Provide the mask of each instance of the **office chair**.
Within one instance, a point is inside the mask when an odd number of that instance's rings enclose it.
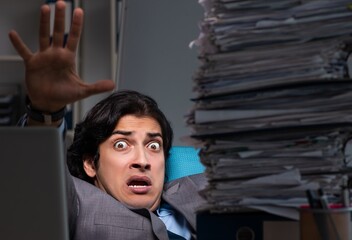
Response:
[[[183,146],[173,146],[170,151],[170,155],[166,162],[166,175],[165,182],[171,181],[175,179],[190,175],[204,172],[205,168],[200,161],[199,154],[198,156],[199,150],[193,147]]]

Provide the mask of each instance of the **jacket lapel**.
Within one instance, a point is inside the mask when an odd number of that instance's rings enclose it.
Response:
[[[206,201],[198,194],[197,194],[200,189],[205,182],[205,176],[198,174],[191,177],[185,177],[178,179],[166,184],[164,189],[163,198],[165,201],[178,211],[184,216],[195,232],[196,228],[196,209]]]
[[[168,240],[168,234],[166,228],[164,224],[157,216],[146,209],[131,209],[132,211],[137,213],[141,215],[146,217],[146,218],[150,219],[153,231],[158,240]]]

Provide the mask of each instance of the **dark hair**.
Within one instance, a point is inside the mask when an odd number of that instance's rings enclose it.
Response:
[[[138,117],[143,116],[147,116],[153,118],[159,123],[162,133],[164,156],[165,154],[165,160],[168,158],[170,149],[172,144],[173,132],[170,124],[154,100],[148,96],[142,94],[138,92],[129,90],[115,92],[95,105],[87,114],[84,120],[75,127],[73,143],[68,149],[67,158],[67,162],[69,170],[72,175],[88,182],[93,183],[93,180],[85,172],[83,166],[83,159],[87,157],[94,159],[94,163],[98,168],[99,157],[98,146],[108,138],[110,137],[120,118],[126,115],[133,115]]]

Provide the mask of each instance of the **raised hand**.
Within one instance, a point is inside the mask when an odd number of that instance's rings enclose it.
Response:
[[[15,31],[10,31],[9,36],[11,41],[18,53],[23,59],[25,64],[25,81],[28,95],[32,103],[33,108],[46,112],[54,112],[62,108],[66,105],[82,99],[94,94],[101,93],[107,91],[113,90],[115,84],[110,80],[101,80],[92,84],[88,84],[81,80],[76,71],[76,52],[81,34],[83,22],[83,9],[77,8],[73,11],[72,24],[66,44],[64,46],[65,14],[65,10],[66,6],[64,1],[57,1],[56,5],[53,35],[52,36],[52,41],[50,41],[50,10],[48,5],[42,5],[41,10],[39,40],[39,50],[34,53],[25,45],[20,37]]]

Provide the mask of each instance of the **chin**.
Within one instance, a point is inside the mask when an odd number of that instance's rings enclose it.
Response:
[[[154,201],[139,201],[142,199],[137,199],[139,200],[132,202],[134,203],[128,204],[127,205],[133,208],[145,208],[151,210],[149,211],[153,211],[157,209],[159,205],[160,201],[160,200],[156,202]]]

